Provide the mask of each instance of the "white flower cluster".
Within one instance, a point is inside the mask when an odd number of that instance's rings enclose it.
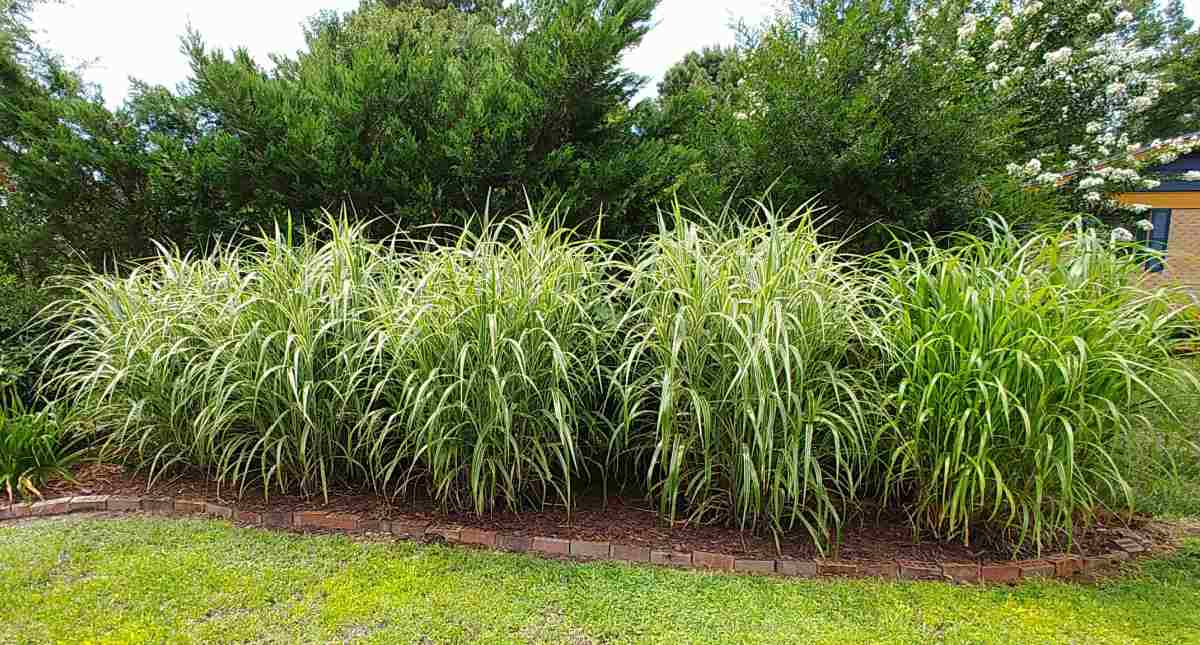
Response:
[[[962,43],[970,39],[976,34],[978,27],[978,19],[974,14],[966,13],[963,17],[962,23],[957,32],[959,42]]]
[[[1073,50],[1069,47],[1063,47],[1052,52],[1048,52],[1043,55],[1044,60],[1047,65],[1056,67],[1064,65],[1070,61]]]
[[[1137,171],[1131,168],[1109,166],[1093,171],[1098,175],[1112,182],[1122,182],[1126,183],[1138,181],[1140,177]]]
[[[1110,234],[1110,241],[1114,243],[1122,243],[1131,242],[1134,240],[1134,236],[1129,230],[1122,227],[1115,227]]]
[[[1141,177],[1139,169],[1147,165],[1169,162],[1194,149],[1200,149],[1200,140],[1153,142],[1148,148],[1132,141],[1126,131],[1133,115],[1151,109],[1169,87],[1150,63],[1156,52],[1140,46],[1129,27],[1137,20],[1120,0],[1057,0],[1053,3],[1034,0],[1018,3],[1014,13],[997,17],[992,29],[993,39],[980,65],[991,77],[991,88],[1025,102],[1045,92],[1074,98],[1061,106],[1060,124],[1048,123],[1047,127],[1077,128],[1082,114],[1085,138],[1059,150],[1048,150],[1026,164],[1010,163],[1008,173],[1032,185],[1055,186],[1063,184],[1063,172],[1079,172],[1076,192],[1085,203],[1095,208],[1119,208],[1142,213],[1145,205],[1120,205],[1109,194],[1135,187],[1152,189],[1160,185],[1158,179]],[[1078,28],[1094,36],[1091,42],[1075,41],[1071,47],[1062,46],[1057,32],[1081,15],[1083,23]],[[977,33],[981,19],[969,13],[958,28],[960,47]],[[1192,171],[1184,179],[1200,182],[1200,171]]]

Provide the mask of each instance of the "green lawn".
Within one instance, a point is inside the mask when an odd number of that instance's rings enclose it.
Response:
[[[362,543],[339,537],[274,534],[211,520],[99,519],[78,516],[0,528],[0,642],[223,642],[227,641],[512,642],[983,642],[1179,643],[1200,641],[1200,541],[1193,540],[1172,558],[1144,562],[1121,578],[1091,587],[1049,582],[1012,588],[968,588],[926,583],[788,581],[608,564],[586,565],[547,561],[532,557],[386,542]]]

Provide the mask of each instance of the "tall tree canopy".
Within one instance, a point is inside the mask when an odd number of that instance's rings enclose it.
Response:
[[[43,248],[43,259],[78,253],[92,266],[152,252],[151,238],[201,247],[214,236],[264,225],[287,213],[299,218],[347,204],[361,216],[411,228],[433,222],[457,222],[488,207],[496,214],[523,208],[527,191],[535,200],[553,200],[583,222],[603,211],[613,233],[640,226],[629,208],[668,194],[674,151],[634,135],[627,104],[644,81],[621,67],[621,56],[647,33],[656,0],[524,0],[516,3],[365,0],[355,12],[319,15],[308,25],[306,50],[264,63],[240,49],[229,54],[208,48],[200,34],[188,33],[184,45],[193,75],[179,92],[137,83],[122,108],[108,111],[97,92],[60,64],[33,65],[15,56],[4,56],[6,89],[0,111],[7,122],[0,160],[10,168],[17,195],[4,206],[8,222],[33,222],[22,248]]]

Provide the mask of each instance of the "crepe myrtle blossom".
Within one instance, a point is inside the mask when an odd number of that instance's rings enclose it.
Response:
[[[1043,55],[1044,60],[1048,66],[1061,66],[1069,62],[1073,51],[1071,47],[1063,47],[1052,52],[1048,52]]]
[[[1122,207],[1127,210],[1140,214],[1150,210],[1151,207],[1149,205],[1138,203],[1130,203],[1128,204],[1122,204]]]
[[[974,36],[978,27],[978,19],[974,14],[966,13],[963,17],[962,23],[957,32],[959,42],[961,43],[968,40]]]
[[[1094,171],[1099,175],[1106,178],[1111,181],[1126,182],[1138,181],[1139,177],[1137,171],[1131,168],[1114,167],[1110,166]]]
[[[1125,17],[1114,21],[1118,13],[1127,13],[1121,0],[1074,0],[1044,3],[1036,1],[1020,2],[1016,15],[998,17],[992,32],[992,41],[981,56],[980,67],[991,76],[990,89],[998,94],[1015,90],[1018,96],[1046,91],[1088,97],[1092,103],[1063,105],[1044,116],[1056,122],[1047,126],[1074,130],[1082,126],[1085,131],[1077,141],[1067,141],[1059,150],[1047,150],[1024,165],[1020,160],[1007,166],[1009,174],[1031,185],[1052,189],[1051,177],[1064,172],[1082,172],[1074,195],[1090,210],[1123,210],[1127,208],[1109,197],[1117,191],[1150,184],[1139,175],[1138,168],[1172,160],[1184,152],[1180,146],[1152,144],[1147,154],[1124,132],[1134,114],[1152,107],[1167,89],[1149,64],[1156,55],[1152,49],[1141,47],[1122,24],[1133,24]],[[1067,19],[1087,21],[1094,36],[1090,41],[1057,42],[1056,30]],[[978,19],[972,14],[963,19],[959,35],[977,35],[970,28]],[[1093,115],[1091,119],[1076,120],[1079,113]],[[1200,145],[1199,140],[1191,142],[1188,151]],[[1060,45],[1049,52],[1051,42]],[[1053,183],[1061,183],[1061,175]]]
[[[1196,170],[1191,170],[1183,173],[1182,179],[1186,181],[1200,181],[1200,171]]]
[[[1148,190],[1152,190],[1159,187],[1161,185],[1161,181],[1154,179],[1143,179],[1141,182],[1141,188]]]
[[[1134,18],[1133,14],[1126,10],[1122,10],[1115,18],[1116,24],[1120,26],[1126,26],[1133,22]]]
[[[1043,172],[1036,177],[1036,181],[1040,184],[1050,186],[1057,185],[1061,178],[1061,174],[1052,172]]]
[[[921,52],[922,48],[919,43],[913,43],[906,46],[902,49],[902,55],[906,57],[911,57],[917,55]]]
[[[1134,241],[1134,236],[1129,230],[1122,227],[1115,227],[1110,233],[1110,241],[1113,243],[1125,243]]]
[[[1149,232],[1154,229],[1154,225],[1150,220],[1146,219],[1142,219],[1137,221],[1135,225],[1138,229],[1145,232]]]

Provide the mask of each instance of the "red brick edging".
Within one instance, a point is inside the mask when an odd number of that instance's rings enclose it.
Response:
[[[310,511],[257,513],[201,501],[155,497],[101,496],[60,498],[0,508],[0,520],[53,516],[85,511],[144,512],[159,515],[205,515],[271,529],[317,529],[342,533],[384,533],[407,540],[438,541],[502,550],[591,561],[604,560],[752,574],[767,574],[801,578],[832,577],[913,580],[941,580],[957,583],[1014,583],[1028,579],[1056,578],[1066,580],[1107,569],[1146,552],[1147,545],[1130,533],[1113,540],[1119,549],[1096,556],[1055,555],[1045,559],[984,564],[974,563],[897,561],[869,562],[782,559],[774,560],[742,559],[730,555],[702,552],[682,552],[603,542],[519,535],[465,527],[418,522],[363,519],[357,515]]]

